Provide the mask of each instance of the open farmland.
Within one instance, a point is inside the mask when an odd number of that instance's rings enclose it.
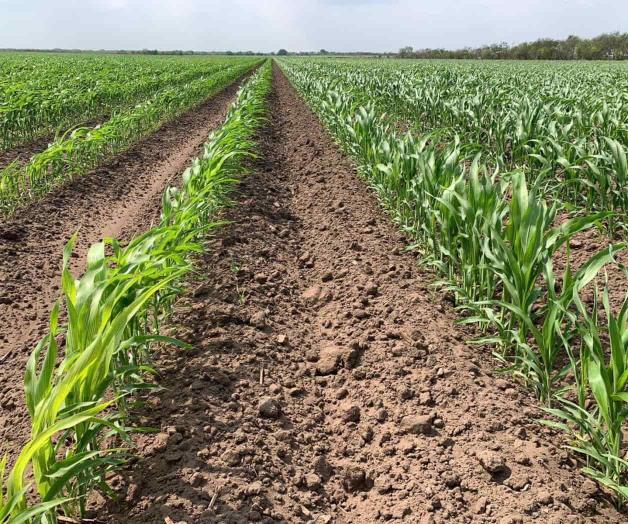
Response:
[[[628,256],[628,68],[622,64],[417,61],[289,58],[179,58],[0,54],[4,93],[1,142],[8,161],[0,173],[0,343],[0,453],[7,454],[0,490],[0,522],[381,522],[625,522],[628,497]],[[24,92],[40,101],[19,109]]]
[[[23,203],[45,194],[60,181],[83,174],[130,146],[171,119],[190,109],[235,80],[255,64],[256,59],[157,59],[153,61],[136,57],[121,58],[72,56],[60,59],[56,57],[18,54],[0,62],[6,76],[4,91],[0,100],[0,134],[3,138],[0,165],[0,210],[9,213]]]

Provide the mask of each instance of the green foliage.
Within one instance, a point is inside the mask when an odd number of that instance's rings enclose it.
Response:
[[[237,60],[222,58],[149,58],[138,56],[116,56],[64,54],[1,53],[0,61],[0,151],[40,137],[45,137],[95,120],[106,119],[112,114],[128,110],[166,88],[181,87],[202,77],[210,76],[222,69],[236,65]]]
[[[155,130],[162,124],[205,100],[252,68],[260,60],[238,60],[231,64],[227,61],[207,76],[202,75],[183,85],[164,88],[147,100],[129,110],[117,113],[102,126],[78,128],[58,138],[43,151],[37,154],[22,169],[12,164],[0,172],[0,212],[9,213],[22,204],[47,193],[58,183],[86,173],[107,159],[122,151],[144,136]]]
[[[402,48],[399,52],[399,57],[404,58],[471,59],[508,59],[531,60],[623,60],[628,59],[628,33],[615,32],[600,35],[590,39],[582,39],[573,35],[564,40],[557,40],[546,38],[511,46],[504,42],[497,44],[488,45],[478,48],[467,48],[458,50],[428,49],[414,50],[410,47]]]
[[[529,186],[539,187],[543,194],[559,202],[568,211],[577,212],[583,208],[593,212],[612,211],[603,221],[612,237],[628,227],[628,185],[625,160],[628,141],[628,67],[624,64],[481,62],[361,60],[316,58],[305,61],[290,60],[291,70],[308,71],[308,82],[323,82],[349,96],[354,107],[370,105],[379,114],[388,114],[388,121],[422,134],[434,134],[430,140],[439,142],[442,148],[459,140],[465,154],[481,152],[486,166],[504,172],[518,170],[525,173]]]

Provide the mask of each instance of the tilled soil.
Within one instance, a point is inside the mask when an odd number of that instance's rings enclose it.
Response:
[[[224,216],[231,222],[212,239],[186,298],[179,303],[172,321],[173,333],[193,344],[192,351],[163,348],[156,358],[164,391],[150,396],[136,414],[136,423],[157,428],[159,433],[138,437],[138,460],[110,481],[120,495],[118,502],[93,501],[93,514],[101,521],[115,523],[375,522],[385,520],[427,523],[464,522],[616,523],[625,521],[600,494],[595,483],[578,474],[572,457],[560,447],[563,438],[535,422],[542,414],[529,394],[507,379],[496,377],[489,352],[464,342],[470,335],[457,326],[453,308],[431,284],[435,277],[419,266],[413,254],[404,252],[404,241],[364,184],[281,73],[275,69],[275,87],[270,100],[270,120],[259,139],[261,156],[234,195],[237,204]]]
[[[31,157],[47,148],[49,144],[55,137],[50,136],[36,139],[4,151],[0,151],[0,170],[3,169],[13,162],[21,166],[28,162]]]
[[[236,82],[203,104],[174,121],[166,124],[153,134],[98,169],[56,189],[41,200],[27,207],[0,225],[0,456],[6,452],[11,453],[25,442],[29,434],[29,421],[23,398],[23,377],[25,363],[36,342],[46,331],[50,309],[60,292],[60,278],[63,247],[74,232],[80,233],[71,266],[77,275],[84,267],[87,250],[91,244],[111,235],[124,239],[148,229],[159,217],[161,195],[168,184],[176,182],[191,160],[200,153],[209,132],[221,124],[240,84]]]

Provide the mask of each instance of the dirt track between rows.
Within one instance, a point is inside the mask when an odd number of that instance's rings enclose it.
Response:
[[[256,522],[367,523],[390,520],[427,524],[452,522],[541,523],[626,522],[601,496],[595,484],[577,473],[574,459],[560,447],[563,438],[536,424],[542,414],[535,400],[517,385],[495,375],[489,352],[465,342],[470,334],[456,326],[453,306],[431,285],[435,278],[404,250],[404,241],[364,184],[280,72],[275,70],[275,88],[270,98],[269,122],[259,138],[261,156],[234,195],[237,205],[225,212],[230,224],[218,232],[199,264],[199,273],[172,318],[173,333],[194,345],[190,352],[164,348],[156,357],[164,391],[151,396],[135,415],[137,423],[158,428],[160,433],[139,437],[138,460],[111,480],[120,501],[93,500],[94,517],[108,523],[239,523]]]
[[[199,154],[209,132],[221,124],[240,84],[239,80],[203,104],[164,126],[100,168],[57,189],[39,201],[35,202],[0,224],[0,456],[7,452],[12,453],[26,441],[30,430],[27,410],[24,404],[23,381],[25,363],[36,342],[46,331],[50,309],[60,292],[60,277],[63,246],[75,231],[79,233],[72,266],[77,276],[83,270],[88,247],[106,236],[130,238],[133,234],[147,230],[159,217],[161,195],[168,184],[175,182],[193,158]]]

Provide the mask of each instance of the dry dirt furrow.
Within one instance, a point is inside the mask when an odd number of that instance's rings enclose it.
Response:
[[[166,124],[153,134],[93,172],[60,187],[39,201],[34,203],[0,225],[0,454],[11,453],[26,440],[29,433],[28,415],[23,400],[23,372],[25,363],[37,340],[45,333],[50,309],[60,292],[59,286],[63,246],[75,231],[80,234],[71,267],[77,274],[84,266],[86,253],[89,246],[107,236],[125,238],[148,229],[159,217],[160,201],[164,188],[177,179],[193,158],[199,154],[209,132],[221,123],[240,83],[236,82],[203,104],[174,121]]]
[[[235,194],[237,205],[226,212],[229,224],[211,241],[209,252],[199,262],[200,271],[173,319],[173,331],[195,346],[190,352],[164,348],[157,358],[166,390],[149,398],[136,414],[137,422],[158,428],[160,433],[139,437],[139,459],[111,481],[121,498],[116,503],[94,500],[94,515],[109,523],[184,523],[308,522],[368,523],[389,520],[426,523],[621,522],[625,520],[600,495],[594,483],[578,474],[571,457],[560,448],[560,438],[534,422],[541,414],[534,399],[510,381],[494,376],[489,354],[464,342],[469,334],[456,327],[453,307],[429,286],[434,277],[418,266],[413,255],[404,252],[404,241],[377,204],[375,198],[277,69],[270,104],[270,122],[260,138],[261,157]]]
[[[0,151],[0,170],[5,168],[10,164],[14,162],[21,166],[27,163],[32,156],[46,149],[54,137],[48,136],[46,137],[40,138],[4,151]]]

